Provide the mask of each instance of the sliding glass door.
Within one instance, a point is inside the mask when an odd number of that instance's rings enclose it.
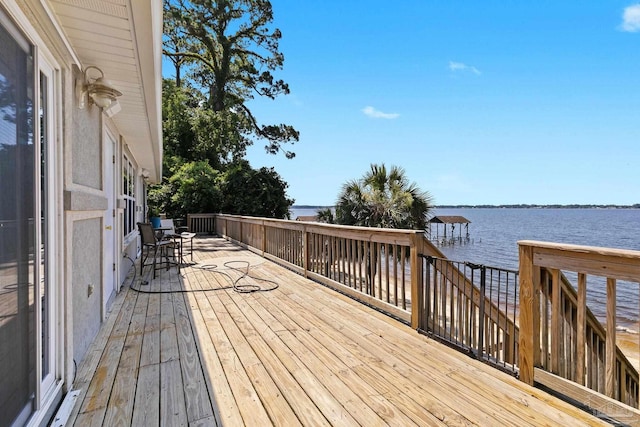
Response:
[[[55,245],[57,241],[56,227],[56,139],[55,88],[60,86],[55,68],[29,42],[3,12],[0,7],[0,427],[23,424],[37,411],[44,409],[44,401],[53,404],[53,398],[60,387],[59,326],[59,291],[56,287],[58,268]]]
[[[32,46],[0,12],[0,339],[0,425],[4,426],[28,418],[35,408],[37,360],[37,334],[35,298],[36,263],[36,201],[35,163],[36,157],[34,138],[34,70]]]

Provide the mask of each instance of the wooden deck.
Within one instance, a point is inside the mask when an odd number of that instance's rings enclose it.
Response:
[[[183,426],[402,425],[518,425],[606,425],[599,420],[547,394],[417,333],[407,326],[219,238],[199,238],[194,243],[196,265],[181,269],[159,270],[157,278],[146,286],[134,281],[134,286],[150,291],[188,291],[172,293],[140,293],[125,287],[117,298],[107,320],[78,369],[74,388],[81,391],[68,425],[87,426]],[[233,268],[244,268],[248,263],[250,276],[238,280],[237,285],[255,284],[267,289],[277,284],[277,289],[267,292],[241,293],[222,289],[243,275]]]

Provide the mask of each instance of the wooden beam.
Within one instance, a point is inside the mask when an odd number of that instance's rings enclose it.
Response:
[[[411,327],[416,330],[422,326],[423,303],[422,298],[422,278],[423,274],[422,267],[422,260],[419,256],[419,254],[423,253],[423,242],[424,240],[422,234],[413,234],[410,251],[411,277]]]
[[[533,247],[519,245],[519,276],[520,296],[519,300],[520,306],[519,329],[519,358],[520,380],[530,385],[534,385],[534,338],[533,323],[534,316],[538,316],[539,311],[537,307],[534,307],[534,294],[535,290],[533,276]]]

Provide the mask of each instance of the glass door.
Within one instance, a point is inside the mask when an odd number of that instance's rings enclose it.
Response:
[[[36,349],[38,345],[37,335],[35,290],[36,272],[36,231],[35,214],[36,201],[34,125],[34,98],[33,52],[30,44],[0,10],[0,427],[23,422],[31,415],[35,407],[37,368]]]

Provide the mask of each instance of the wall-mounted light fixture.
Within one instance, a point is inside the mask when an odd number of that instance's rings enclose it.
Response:
[[[85,107],[86,94],[93,103],[102,108],[109,108],[111,105],[122,93],[116,89],[110,81],[105,78],[102,70],[95,66],[87,66],[83,73],[83,80],[76,80],[76,95],[78,98],[78,105],[81,110]],[[99,77],[94,77],[90,76],[89,70],[96,70],[99,75]]]
[[[140,175],[145,181],[149,179],[150,174],[149,170],[142,168],[140,174]]]

